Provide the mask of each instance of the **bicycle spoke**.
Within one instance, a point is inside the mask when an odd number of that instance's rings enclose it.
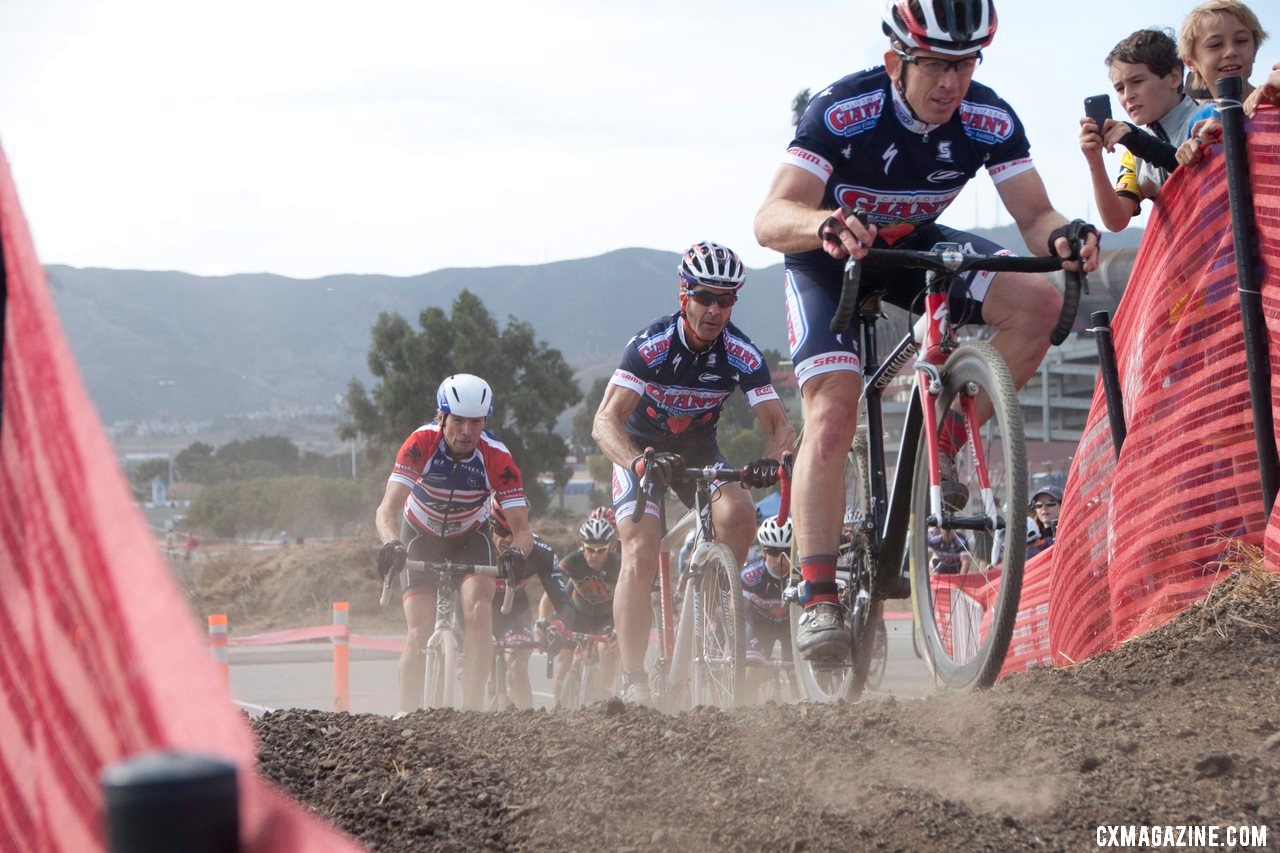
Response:
[[[727,546],[717,544],[710,550],[702,565],[700,581],[700,641],[694,651],[695,656],[694,667],[695,703],[733,707],[742,699],[745,663],[744,603],[735,560]]]
[[[991,418],[978,429],[976,415],[968,419],[967,442],[956,458],[955,477],[969,492],[964,507],[945,507],[939,515],[929,501],[929,447],[922,436],[913,490],[910,547],[913,607],[928,661],[941,684],[959,689],[988,687],[995,681],[1006,654],[1019,599],[1025,546],[1026,468],[1023,424],[1015,387],[1001,356],[986,342],[969,342],[956,349],[944,368],[943,390],[936,404],[939,419],[969,403],[995,410]],[[930,535],[936,552],[930,553]]]

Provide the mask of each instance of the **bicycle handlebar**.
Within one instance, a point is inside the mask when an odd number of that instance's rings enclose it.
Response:
[[[431,561],[406,560],[405,568],[458,577],[474,574],[489,576],[506,580],[501,611],[504,616],[509,614],[513,603],[515,584],[509,579],[503,577],[503,571],[500,567],[492,565],[477,565],[454,562],[447,560],[439,562]],[[389,598],[389,575],[385,581],[381,603],[385,605]]]
[[[847,328],[858,306],[861,270],[864,265],[905,269],[922,269],[953,274],[971,271],[1047,273],[1062,269],[1063,259],[1056,256],[965,255],[956,244],[938,243],[932,250],[870,249],[862,260],[849,258],[845,265],[842,289],[837,307],[829,327],[832,332],[838,334]],[[1062,310],[1049,337],[1055,347],[1065,341],[1075,323],[1081,292],[1088,293],[1085,272],[1066,270],[1065,275],[1065,290]],[[1078,257],[1084,241],[1073,247],[1073,255]]]
[[[687,480],[713,482],[742,482],[747,475],[747,467],[737,469],[712,466],[704,467],[686,467],[678,470],[677,474]],[[638,521],[643,514],[649,482],[647,476],[648,467],[651,463],[655,452],[650,446],[639,456],[632,460],[630,468],[640,479],[636,504],[631,514],[632,522]],[[779,481],[782,486],[782,502],[779,509],[778,524],[785,524],[789,509],[791,453],[784,453],[779,472]]]

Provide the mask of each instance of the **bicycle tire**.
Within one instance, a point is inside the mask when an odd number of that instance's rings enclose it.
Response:
[[[453,708],[456,702],[458,648],[458,639],[452,631],[445,630],[435,632],[430,639],[424,653],[425,661],[425,670],[423,708]]]
[[[850,657],[852,668],[845,698],[856,701],[866,687],[872,666],[875,632],[875,626],[882,620],[883,606],[877,587],[876,553],[872,546],[875,536],[870,483],[869,442],[865,426],[859,426],[849,456],[855,481],[848,497],[853,514],[854,527],[849,551],[848,579],[840,595],[850,633]]]
[[[512,706],[506,682],[507,674],[506,650],[498,650],[494,655],[489,678],[486,683],[486,694],[483,707],[491,711],[502,711]]]
[[[954,512],[943,511],[944,525],[957,527],[967,536],[970,570],[962,574],[934,574],[930,567],[927,521],[930,517],[928,447],[922,431],[911,499],[910,567],[913,615],[924,646],[925,658],[939,684],[958,690],[989,688],[997,678],[1009,646],[1020,596],[1025,548],[1024,522],[1027,485],[1024,427],[1015,384],[1001,355],[987,342],[965,342],[952,353],[943,367],[941,393],[936,405],[939,418],[944,418],[953,401],[962,394],[987,395],[994,413],[976,438],[984,452],[991,493],[988,504],[979,486],[974,437],[970,435],[956,466],[956,477],[969,488],[968,504]]]
[[[871,653],[870,665],[866,682],[866,689],[877,690],[883,682],[887,667],[888,653],[888,646],[887,629],[882,618],[876,622]]]
[[[575,710],[584,706],[583,683],[583,669],[582,662],[575,657],[561,688],[559,700],[561,710]]]
[[[746,656],[744,602],[737,562],[731,550],[725,544],[717,543],[710,547],[700,564],[698,576],[700,613],[695,614],[701,623],[700,645],[694,649],[695,659],[692,670],[693,704],[732,708],[744,701]]]

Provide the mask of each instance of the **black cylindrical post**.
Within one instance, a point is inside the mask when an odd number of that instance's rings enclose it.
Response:
[[[1100,369],[1115,453],[1118,458],[1127,433],[1123,404],[1109,314],[1106,310],[1091,313],[1092,328],[1088,330],[1095,335],[1099,358]]]
[[[1280,482],[1280,461],[1275,440],[1270,385],[1269,343],[1257,273],[1258,244],[1245,136],[1241,77],[1220,78],[1216,84],[1218,109],[1222,119],[1225,166],[1240,302],[1244,343],[1263,496],[1266,518],[1270,516]]]
[[[154,752],[132,757],[106,767],[101,774],[109,852],[114,853],[237,853],[239,848],[238,789],[235,765],[215,758],[188,754]]]

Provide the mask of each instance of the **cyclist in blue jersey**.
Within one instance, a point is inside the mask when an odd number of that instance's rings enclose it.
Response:
[[[889,0],[881,21],[890,44],[881,66],[847,76],[818,93],[809,104],[754,222],[759,243],[785,253],[787,322],[792,357],[804,400],[806,436],[797,454],[792,502],[806,609],[795,641],[807,659],[840,658],[848,654],[849,641],[837,595],[835,572],[843,497],[843,461],[854,436],[861,386],[857,315],[840,335],[829,331],[847,257],[862,257],[870,246],[925,249],[940,241],[955,242],[978,254],[1000,251],[993,242],[937,224],[937,220],[980,168],[985,168],[1028,246],[1035,254],[1070,256],[1068,234],[1087,236],[1082,259],[1086,271],[1097,267],[1097,229],[1078,221],[1071,223],[1054,209],[1032,161],[1024,128],[1012,108],[989,88],[971,80],[997,29],[993,0]],[[982,322],[997,328],[992,344],[1002,353],[1019,387],[1033,375],[1049,346],[1048,336],[1061,310],[1062,297],[1047,277],[1031,274],[970,272],[952,295],[951,312],[956,324]],[[964,444],[964,427],[953,419],[942,428],[944,500],[950,505],[962,504],[968,493],[953,477],[954,455]],[[923,286],[923,274],[892,270],[888,301],[908,309]],[[864,283],[882,273],[866,269]],[[866,211],[866,226],[853,214]]]
[[[392,573],[399,577],[408,633],[399,664],[400,712],[416,710],[423,692],[425,664],[422,653],[435,625],[436,576],[404,569],[406,560],[451,561],[476,565],[504,565],[510,575],[522,576],[524,559],[534,548],[521,472],[504,444],[485,428],[494,400],[487,381],[467,373],[447,377],[438,388],[436,419],[414,431],[401,446],[375,517],[376,530],[384,542],[378,558],[378,571],[383,578]],[[494,578],[473,573],[462,580],[459,589],[464,632],[461,696],[466,707],[480,709],[492,661],[492,601],[496,584]],[[504,509],[513,533],[511,546],[498,554],[484,529],[491,494]]]
[[[684,253],[677,268],[681,310],[652,323],[629,340],[593,420],[593,437],[613,465],[613,498],[622,546],[622,568],[614,599],[614,619],[623,670],[623,699],[647,703],[650,699],[643,665],[652,621],[650,594],[656,576],[660,535],[657,500],[670,484],[688,506],[693,503],[692,483],[671,482],[672,471],[684,467],[729,466],[716,441],[716,427],[725,399],[740,386],[767,436],[769,457],[750,463],[744,485],[764,488],[777,482],[779,458],[794,445],[795,433],[771,383],[770,371],[760,351],[729,319],[745,278],[745,269],[735,252],[714,242],[697,242]],[[719,537],[742,563],[755,534],[755,511],[748,490],[735,487],[721,489],[712,504],[713,521]],[[662,487],[644,498],[645,512],[637,522],[631,519],[639,495],[639,482],[629,466],[648,446],[658,451],[651,473]]]
[[[789,519],[781,527],[773,517],[765,519],[758,528],[757,541],[760,547],[760,556],[747,562],[740,572],[741,587],[746,604],[744,619],[747,657],[749,661],[764,663],[769,660],[776,645],[781,649],[781,660],[790,661],[792,656],[786,605],[781,597],[791,570],[790,555],[792,546],[793,526]],[[757,697],[761,685],[768,673],[761,667],[748,667],[746,674],[746,696]]]
[[[524,562],[523,577],[518,577],[509,614],[501,613],[508,579],[497,579],[492,603],[492,637],[499,641],[533,644],[534,639],[531,607],[524,580],[535,575],[541,578],[550,576],[557,559],[552,546],[535,534],[533,538],[534,545]],[[505,652],[508,697],[514,707],[524,709],[533,707],[532,689],[529,670],[532,648],[526,647],[508,648]],[[490,499],[488,529],[497,553],[501,554],[512,547],[514,539],[511,522],[495,495]]]

